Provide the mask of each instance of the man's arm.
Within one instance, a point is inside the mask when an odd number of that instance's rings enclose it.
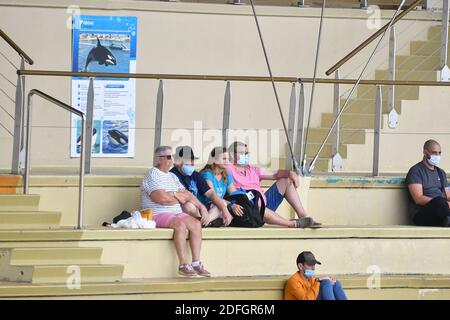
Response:
[[[168,192],[162,189],[157,189],[159,190],[152,191],[149,195],[152,201],[162,205],[174,205],[179,203],[174,194],[174,192]]]
[[[294,280],[288,280],[286,283],[285,291],[287,291],[290,295],[294,296],[295,300],[307,300],[307,292],[303,286],[298,282]]]
[[[417,205],[425,205],[430,201],[433,199],[424,195],[423,194],[423,188],[422,184],[409,184],[408,187],[410,194],[414,201]]]
[[[294,184],[295,188],[299,187],[299,182],[298,175],[293,171],[287,170],[283,170],[281,169],[277,171],[274,171],[261,168],[261,172],[260,177],[261,180],[278,180],[284,178],[289,178]]]

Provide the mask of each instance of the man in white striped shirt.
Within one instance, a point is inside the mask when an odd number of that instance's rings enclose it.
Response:
[[[160,146],[155,150],[154,159],[155,166],[151,169],[144,178],[141,187],[141,209],[151,209],[153,212],[153,218],[158,228],[170,228],[174,229],[174,241],[179,261],[179,265],[178,274],[186,276],[193,276],[197,275],[210,277],[210,273],[206,270],[200,260],[200,255],[202,236],[202,231],[201,224],[209,221],[209,215],[207,211],[200,208],[204,208],[196,197],[186,190],[175,175],[169,171],[173,165],[172,151],[171,147],[165,146]],[[183,212],[181,206],[189,202],[201,210],[202,216],[201,222],[188,214]],[[192,256],[192,264],[188,264],[186,253],[186,234],[188,230]]]

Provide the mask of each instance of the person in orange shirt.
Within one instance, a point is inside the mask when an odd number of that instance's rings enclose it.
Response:
[[[286,283],[284,293],[284,300],[347,300],[346,295],[339,281],[338,281],[333,277],[326,277],[318,278],[314,277],[315,267],[316,264],[322,264],[316,260],[312,252],[308,251],[303,251],[298,256],[296,262],[299,271],[289,278]]]

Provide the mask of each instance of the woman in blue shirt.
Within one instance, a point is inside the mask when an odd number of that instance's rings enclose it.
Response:
[[[221,199],[227,194],[231,194],[235,192],[236,188],[233,183],[233,179],[231,175],[227,170],[226,167],[228,163],[228,153],[225,147],[215,147],[211,152],[209,158],[208,163],[200,172],[202,176],[206,181],[210,188],[212,188]],[[234,204],[230,204],[227,200],[223,200],[227,203],[229,212],[232,210],[234,214],[241,216],[243,215],[243,209],[240,205]],[[208,208],[220,210],[212,204],[210,199],[199,194],[199,200]],[[223,217],[226,219],[229,217]]]

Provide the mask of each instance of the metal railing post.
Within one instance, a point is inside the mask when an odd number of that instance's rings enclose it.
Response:
[[[11,171],[12,174],[20,174],[24,166],[24,161],[25,161],[23,152],[24,148],[24,134],[25,100],[25,77],[21,75],[18,75],[15,98],[15,109],[14,128],[13,149]],[[25,62],[23,56],[21,59],[20,70],[25,70]]]
[[[157,95],[156,111],[155,124],[154,150],[155,149],[161,145],[162,127],[163,103],[164,105],[164,91],[163,80],[160,80]]]
[[[91,77],[89,80],[89,85],[87,94],[86,111],[86,129],[87,135],[85,138],[86,147],[85,168],[85,173],[91,173],[91,166],[92,144],[93,131],[94,107],[94,78]],[[94,143],[95,145],[95,140]]]
[[[85,142],[86,134],[86,117],[84,113],[36,89],[32,89],[28,94],[26,126],[27,130],[26,134],[27,136],[25,144],[25,159],[24,180],[23,189],[25,195],[29,193],[30,168],[31,146],[31,133],[32,129],[31,125],[32,113],[31,106],[32,108],[32,98],[35,94],[48,101],[64,109],[81,117],[82,122],[80,142],[81,143],[80,158],[79,181],[79,191],[78,214],[78,221],[77,228],[81,229],[83,225],[84,199],[85,158],[86,148]]]
[[[389,68],[388,72],[389,80],[395,80],[396,76],[396,35],[395,26],[393,25],[390,30],[389,49]],[[389,119],[388,122],[389,128],[397,128],[399,116],[395,109],[395,85],[393,84],[388,87],[388,101],[387,99]]]
[[[296,146],[295,148],[297,156],[297,162],[301,164],[301,172],[303,176],[307,172],[306,167],[306,162],[302,164],[303,149],[304,140],[305,110],[305,92],[304,83],[300,81],[300,89],[298,106],[297,125]]]
[[[375,116],[374,119],[374,133],[373,166],[373,176],[378,176],[379,174],[380,147],[380,142],[382,118],[382,86],[378,85],[376,87]]]
[[[441,81],[450,81],[450,70],[448,66],[447,60],[448,56],[448,40],[449,30],[448,32],[449,24],[449,0],[443,0],[443,14],[442,19],[441,42],[441,46],[440,69],[440,75]]]
[[[227,80],[226,84],[226,88],[224,98],[223,122],[222,131],[222,146],[227,148],[228,144],[228,133],[230,125],[230,121],[231,101],[231,82]]]
[[[288,121],[288,136],[294,147],[295,143],[295,139],[294,141],[295,133],[295,118],[297,109],[296,96],[296,85],[294,82],[292,85],[290,99],[290,103]],[[293,168],[293,163],[292,158],[288,149],[286,149],[285,156],[286,158],[285,169],[290,170],[294,169]]]
[[[368,0],[360,0],[360,8],[362,9],[366,9],[368,6]]]
[[[332,135],[333,139],[332,146],[332,172],[340,171],[342,168],[342,158],[339,153],[340,133],[340,121],[338,120],[333,130]],[[340,91],[339,84],[334,84],[334,93],[333,114],[334,119],[339,116],[340,106]],[[339,70],[336,70],[335,75],[335,79],[339,79]]]

